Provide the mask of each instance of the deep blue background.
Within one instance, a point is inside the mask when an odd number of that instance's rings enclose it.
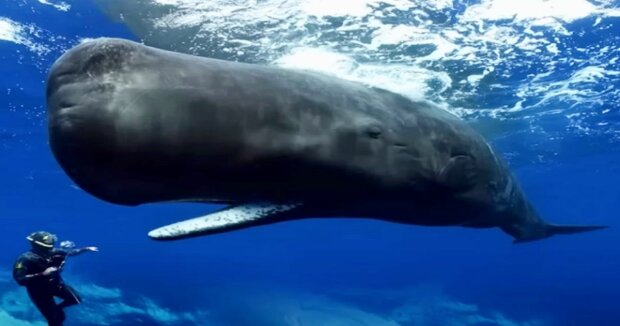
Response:
[[[151,297],[171,309],[186,310],[220,304],[222,290],[241,299],[248,294],[243,289],[249,284],[277,289],[323,293],[381,312],[391,299],[372,295],[349,295],[345,289],[360,289],[369,293],[434,284],[459,301],[479,305],[481,309],[498,310],[513,320],[527,320],[538,316],[548,318],[556,325],[620,325],[620,226],[616,220],[620,207],[620,145],[606,143],[597,151],[588,151],[586,147],[597,143],[597,138],[566,135],[567,156],[550,163],[519,164],[514,171],[528,196],[545,219],[559,223],[611,225],[611,229],[582,235],[563,236],[521,245],[513,245],[510,238],[499,230],[472,230],[456,228],[425,228],[368,220],[307,220],[176,242],[155,243],[145,236],[148,230],[176,220],[204,214],[217,206],[184,204],[123,207],[102,202],[75,188],[56,163],[47,145],[44,93],[45,71],[61,50],[40,56],[28,54],[22,46],[0,41],[0,249],[0,269],[10,269],[16,256],[29,247],[24,237],[34,230],[47,229],[83,245],[98,245],[102,252],[82,256],[71,262],[70,270],[82,279]],[[72,9],[67,14],[46,6],[34,6],[18,1],[0,3],[0,15],[23,23],[34,22],[52,32],[74,40],[83,37],[111,36],[135,39],[123,26],[111,22],[86,1],[72,3]],[[523,146],[523,138],[492,140],[500,154]],[[589,155],[567,155],[580,149]],[[71,314],[80,314],[77,307]]]

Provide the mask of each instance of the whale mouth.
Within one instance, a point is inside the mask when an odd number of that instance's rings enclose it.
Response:
[[[86,92],[82,84],[74,79],[68,79],[76,75],[72,73],[66,73],[62,75],[55,77],[50,81],[50,85],[48,87],[48,106],[51,110],[49,111],[55,115],[62,113],[63,114],[69,111],[73,111],[77,106],[78,108],[83,100],[83,97]]]
[[[66,70],[59,72],[52,70],[48,79],[47,84],[47,89],[46,89],[48,99],[52,94],[56,94],[59,91],[61,87],[74,83],[77,76],[77,72],[72,69],[70,70]]]
[[[68,76],[74,76],[78,73],[72,70],[65,70],[65,71],[58,73],[56,73],[54,74],[52,79],[57,81],[62,78]]]

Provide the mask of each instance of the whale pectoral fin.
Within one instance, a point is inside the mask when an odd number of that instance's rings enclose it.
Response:
[[[439,180],[442,185],[458,191],[464,191],[473,188],[476,184],[478,175],[475,163],[471,156],[463,155],[458,155],[450,158],[449,162],[444,166],[439,175]]]
[[[502,227],[503,230],[514,238],[513,243],[521,243],[544,239],[555,235],[564,234],[574,234],[599,230],[608,228],[607,226],[593,225],[563,225],[547,224],[539,223],[541,224],[523,225],[511,225]]]
[[[219,233],[255,226],[273,223],[286,219],[287,215],[294,215],[296,210],[304,206],[300,203],[249,203],[223,209],[209,214],[164,226],[153,230],[148,233],[148,236],[156,240],[175,240],[179,239]]]

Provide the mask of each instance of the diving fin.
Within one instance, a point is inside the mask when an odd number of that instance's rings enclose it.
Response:
[[[164,226],[153,230],[148,233],[149,237],[156,240],[174,240],[224,232],[277,222],[283,220],[285,214],[289,214],[303,205],[299,203],[288,203],[280,204],[265,202],[267,203],[251,203],[228,207],[213,213]]]
[[[592,231],[607,228],[607,226],[579,225],[565,225],[543,224],[533,227],[520,228],[519,233],[512,232],[508,232],[508,230],[504,228],[504,230],[515,237],[513,243],[521,243],[543,239],[560,234],[572,234]]]

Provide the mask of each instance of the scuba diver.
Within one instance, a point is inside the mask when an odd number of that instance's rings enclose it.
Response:
[[[98,247],[87,247],[75,249],[75,244],[70,241],[62,241],[59,248],[54,248],[57,238],[54,234],[44,231],[39,231],[31,234],[26,238],[31,242],[32,249],[18,257],[13,270],[13,277],[18,284],[25,287],[29,296],[34,304],[46,319],[49,326],[62,326],[65,318],[64,308],[81,303],[81,299],[75,290],[64,282],[60,274],[68,256],[74,256],[86,252],[93,252],[98,251]],[[64,301],[57,304],[54,297],[60,298]]]

